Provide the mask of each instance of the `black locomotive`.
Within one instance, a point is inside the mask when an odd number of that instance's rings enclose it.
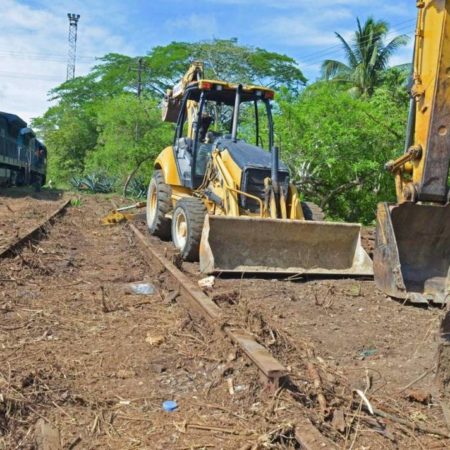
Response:
[[[39,187],[45,184],[46,180],[47,158],[47,150],[44,144],[37,139],[33,130],[27,126],[26,122],[16,115],[4,112],[0,112],[0,184],[21,186],[26,185],[34,185]]]

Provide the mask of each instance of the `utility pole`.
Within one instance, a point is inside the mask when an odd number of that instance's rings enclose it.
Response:
[[[68,37],[69,47],[68,55],[67,72],[66,80],[73,79],[75,77],[76,55],[77,30],[78,21],[81,15],[77,14],[69,13],[67,14],[69,21],[69,33]]]
[[[137,95],[138,99],[139,98],[141,97],[142,87],[142,81],[143,63],[143,58],[139,58],[138,61],[138,70],[137,68],[138,76]]]
[[[146,64],[143,57],[139,57],[137,60],[137,67],[131,67],[131,66],[127,69],[130,71],[136,71],[137,73],[137,89],[136,94],[139,99],[141,98],[143,84],[142,77],[144,73],[148,73],[148,71],[146,67]]]

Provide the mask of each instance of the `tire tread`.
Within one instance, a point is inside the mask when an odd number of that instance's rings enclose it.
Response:
[[[163,174],[161,170],[155,170],[150,184],[149,189],[153,180],[156,184],[158,202],[157,203],[157,214],[155,220],[154,225],[147,223],[149,230],[151,234],[164,240],[170,239],[171,233],[171,220],[164,216],[171,211],[172,207],[171,197],[172,193],[171,187],[167,184],[165,182]],[[148,203],[149,199],[147,199]]]
[[[188,223],[188,240],[184,249],[181,253],[182,258],[187,261],[194,262],[199,260],[199,250],[201,237],[206,213],[207,213],[206,207],[201,199],[194,197],[186,197],[179,200],[176,205],[175,210],[180,207],[184,210]],[[175,226],[175,220],[172,226]]]

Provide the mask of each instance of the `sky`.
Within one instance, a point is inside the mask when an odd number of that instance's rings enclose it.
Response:
[[[334,33],[338,32],[350,39],[356,25],[356,16],[363,20],[370,16],[387,21],[391,27],[388,40],[399,34],[413,35],[416,13],[415,0],[259,0],[127,0],[71,0],[0,0],[0,110],[17,114],[27,121],[44,113],[50,105],[48,91],[65,80],[68,48],[68,12],[79,14],[76,75],[85,75],[95,63],[95,59],[111,51],[136,56],[145,54],[154,46],[167,44],[173,41],[196,41],[217,38],[237,38],[239,43],[263,48],[292,56],[309,80],[314,81],[320,74],[320,67],[323,59],[343,59],[344,56]],[[392,57],[391,66],[411,61],[412,54],[412,37],[409,45]]]

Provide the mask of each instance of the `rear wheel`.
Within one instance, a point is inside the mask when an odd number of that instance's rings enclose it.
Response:
[[[319,206],[312,202],[302,202],[301,204],[305,220],[314,221],[324,221],[325,219],[325,215],[323,211]]]
[[[171,187],[165,183],[162,171],[160,170],[155,170],[148,189],[146,213],[147,225],[150,233],[153,235],[166,240],[170,239],[171,229],[171,220],[165,216],[172,210],[171,195]]]
[[[198,261],[199,257],[199,249],[201,237],[205,216],[207,212],[202,200],[194,197],[187,197],[178,201],[175,208],[172,220],[172,239],[176,248],[179,250],[182,258],[187,261]]]

